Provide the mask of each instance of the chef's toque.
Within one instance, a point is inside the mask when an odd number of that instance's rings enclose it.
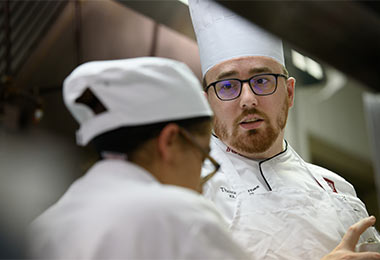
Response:
[[[204,116],[211,116],[212,112],[204,95],[199,81],[190,69],[183,63],[169,59],[152,57],[106,61],[95,61],[86,63],[76,68],[65,80],[63,86],[63,96],[65,104],[80,126],[77,132],[77,143],[83,146],[100,134],[123,127],[144,125]],[[96,99],[97,103],[93,107],[89,102],[87,93],[91,93],[92,99]]]
[[[203,77],[206,72],[214,66],[224,61],[234,58],[248,56],[266,56],[274,59],[285,66],[282,42],[281,40],[226,8],[222,6],[214,1],[206,0],[188,0],[192,21],[198,44]]]

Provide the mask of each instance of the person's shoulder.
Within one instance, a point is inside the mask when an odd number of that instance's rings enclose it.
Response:
[[[168,258],[195,259],[206,259],[225,256],[232,259],[236,259],[235,255],[243,259],[242,255],[244,255],[240,250],[233,242],[229,236],[227,226],[222,217],[210,202],[204,199],[202,195],[188,189],[170,185],[163,185],[154,189],[150,189],[151,195],[141,195],[132,209],[123,208],[125,213],[120,221],[115,221],[111,224],[118,233],[124,236],[126,234],[130,235],[132,240],[141,239],[141,243],[153,244],[172,252],[173,248],[176,248],[175,256]],[[157,255],[158,253],[156,249],[151,255]]]
[[[351,184],[341,176],[334,172],[323,167],[314,164],[308,163],[307,163],[310,168],[320,174],[327,183],[331,188],[334,192],[334,189],[337,193],[351,195],[356,197],[356,193],[354,188],[352,184]]]
[[[350,183],[349,183],[342,177],[336,173],[330,170],[320,166],[314,164],[308,163],[306,164],[312,169],[320,174],[323,178],[332,180],[333,181],[345,183],[352,186]]]
[[[212,204],[200,195],[190,190],[184,188],[168,185],[164,185],[153,189],[149,189],[149,194],[143,193],[136,194],[132,203],[131,200],[127,206],[117,209],[118,213],[113,216],[113,223],[117,223],[114,228],[121,230],[131,230],[131,223],[133,223],[133,230],[140,230],[141,235],[145,232],[149,233],[153,231],[160,233],[166,233],[171,237],[181,237],[183,232],[187,232],[195,227],[204,227],[209,226],[210,229],[220,229],[224,222],[222,217]]]
[[[214,206],[208,201],[200,194],[196,192],[189,189],[171,185],[160,185],[160,187],[150,189],[150,196],[141,196],[141,200],[143,200],[146,206],[150,208],[150,210],[154,210],[158,208],[163,211],[176,213],[181,211],[182,212],[188,212],[189,214],[193,214],[198,212],[209,213],[213,213],[215,210]]]

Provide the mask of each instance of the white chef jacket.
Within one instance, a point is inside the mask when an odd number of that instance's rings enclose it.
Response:
[[[204,186],[204,194],[208,199],[212,200],[228,222],[233,235],[248,252],[257,259],[320,259],[336,247],[349,227],[360,219],[368,215],[365,206],[357,197],[352,185],[336,174],[326,169],[305,162],[285,141],[285,150],[274,157],[261,161],[249,159],[236,153],[217,138],[213,136],[211,140],[212,155],[221,165],[220,171]],[[376,230],[372,228],[362,235],[360,242],[372,238],[378,237]],[[210,173],[210,165],[205,164],[201,174]]]
[[[145,170],[136,165],[126,161],[107,159],[98,162],[81,178],[74,182],[60,200],[46,211],[31,224],[29,236],[29,252],[31,257],[49,259],[200,259],[247,259],[246,255],[238,245],[233,242],[225,223],[212,204],[198,194],[188,189],[170,185],[162,185],[151,175]]]

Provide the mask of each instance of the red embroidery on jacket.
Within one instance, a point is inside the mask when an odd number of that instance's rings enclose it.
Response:
[[[229,147],[227,147],[226,150],[226,152],[230,152],[236,154],[241,155],[241,154],[235,151]]]
[[[337,193],[337,191],[335,187],[335,185],[333,181],[329,179],[324,177],[324,179],[327,183],[333,192]]]

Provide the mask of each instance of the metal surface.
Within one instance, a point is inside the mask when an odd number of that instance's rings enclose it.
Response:
[[[68,1],[10,1],[9,0],[1,2],[0,17],[0,75],[5,76],[16,75],[19,70],[46,32],[49,27]]]

